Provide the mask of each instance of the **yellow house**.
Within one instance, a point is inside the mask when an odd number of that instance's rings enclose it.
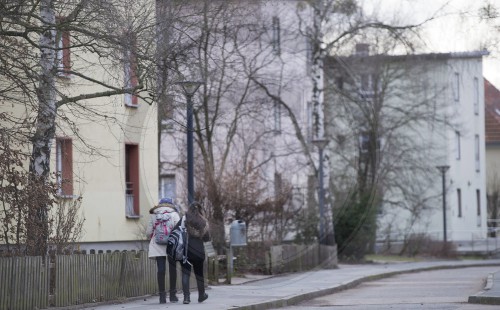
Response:
[[[43,64],[43,45],[35,46],[22,37],[10,39],[0,38],[24,49],[25,57],[19,56],[30,68],[32,83],[27,82],[26,91],[32,97],[24,99],[22,91],[8,85],[10,81],[4,75],[0,75],[1,91],[10,90],[11,94],[3,91],[0,103],[1,112],[14,119],[33,124],[37,111],[42,105],[35,95],[47,89],[55,94],[48,111],[57,114],[55,135],[51,142],[50,170],[55,173],[58,186],[57,196],[69,206],[76,198],[81,198],[81,215],[84,220],[83,231],[79,245],[80,249],[113,250],[140,249],[145,238],[144,229],[149,209],[158,202],[158,128],[156,103],[145,101],[143,97],[128,90],[140,88],[140,65],[136,55],[136,37],[123,30],[108,35],[125,40],[102,48],[90,34],[71,32],[79,26],[58,15],[63,8],[49,12],[53,18],[45,24],[52,25],[52,44],[44,52],[51,49],[52,53]],[[49,88],[38,87],[37,74],[48,64],[54,81]],[[0,118],[0,130],[10,128],[6,118]],[[7,55],[16,61],[16,53]],[[12,103],[6,98],[17,96]],[[22,30],[23,24],[14,26]],[[33,135],[33,126],[28,134]],[[19,70],[20,75],[26,72]],[[32,9],[38,11],[38,6]]]
[[[86,101],[85,105],[92,106],[94,116],[86,117],[73,112],[74,107],[70,105],[60,107],[59,114],[68,116],[68,120],[60,121],[52,148],[51,166],[58,176],[60,184],[60,196],[70,199],[82,196],[81,210],[85,219],[80,249],[113,250],[136,249],[143,248],[138,241],[144,239],[144,226],[148,217],[148,211],[158,200],[158,145],[157,110],[155,104],[151,105],[130,94],[124,94],[111,97],[105,97]],[[132,66],[125,61],[123,81],[125,87],[135,86],[137,82]],[[63,76],[59,82],[69,87],[82,88],[83,82],[72,76]],[[105,68],[94,67],[96,76],[107,74]]]
[[[136,241],[145,238],[142,232],[143,222],[147,218],[148,210],[158,201],[157,129],[156,107],[140,102],[135,106],[124,104],[102,104],[102,113],[111,116],[109,121],[94,123],[75,119],[81,141],[71,131],[57,130],[52,155],[52,166],[61,178],[61,196],[70,199],[82,196],[81,209],[85,218],[83,234],[80,247],[84,249],[136,249]],[[115,102],[121,102],[118,97]]]

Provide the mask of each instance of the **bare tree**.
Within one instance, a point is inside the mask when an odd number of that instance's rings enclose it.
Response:
[[[497,232],[496,230],[499,225],[498,225],[500,206],[500,182],[498,174],[499,173],[493,172],[491,176],[488,177],[490,181],[488,185],[487,196],[487,200],[488,218],[492,220],[492,223],[487,224],[495,230],[493,234],[495,237]]]
[[[2,251],[6,255],[25,255],[30,247],[35,249],[37,240],[32,236],[41,233],[35,224],[29,222],[34,218],[30,216],[38,203],[43,203],[52,207],[47,216],[47,223],[49,233],[48,241],[55,253],[62,253],[73,248],[76,242],[80,240],[84,220],[82,216],[80,206],[81,198],[71,202],[56,199],[57,186],[51,175],[49,182],[33,183],[29,173],[21,168],[24,162],[28,159],[29,155],[25,152],[26,148],[23,143],[9,136],[3,130],[0,134],[0,171],[2,176],[0,184],[0,199],[1,205],[0,236]],[[33,228],[35,231],[30,232]]]
[[[181,33],[190,33],[184,40],[186,44],[192,41],[192,47],[184,49],[184,56],[192,61],[190,66],[179,64],[178,71],[182,77],[170,76],[171,82],[185,78],[205,81],[195,98],[195,136],[198,153],[196,159],[197,167],[201,173],[197,175],[197,199],[206,198],[211,206],[212,232],[215,247],[221,251],[225,246],[224,225],[227,218],[226,214],[241,216],[250,221],[255,217],[262,219],[262,206],[282,205],[287,201],[273,191],[274,173],[269,173],[269,167],[274,164],[276,158],[292,151],[286,150],[281,153],[271,151],[280,129],[275,126],[273,114],[269,113],[270,108],[277,106],[275,101],[263,92],[261,87],[254,83],[256,75],[263,74],[270,69],[269,64],[278,57],[275,49],[269,43],[272,39],[268,21],[263,19],[262,13],[266,12],[265,1],[240,2],[236,1],[218,2],[202,1],[194,5],[183,8],[192,14],[175,27],[180,31],[169,34],[170,37],[181,37]],[[254,192],[255,201],[250,202],[237,187],[245,184],[253,184],[245,189]],[[226,184],[227,180],[239,180],[239,184]],[[248,213],[253,207],[257,208]],[[174,166],[180,165],[172,162]]]
[[[276,73],[269,75],[267,71],[248,70],[247,73],[258,87],[275,102],[279,103],[285,112],[283,116],[287,117],[295,138],[294,151],[302,155],[300,159],[295,159],[303,169],[310,170],[307,174],[315,175],[317,180],[319,163],[315,159],[314,150],[310,141],[326,137],[332,141],[336,137],[326,136],[327,123],[324,119],[324,114],[330,111],[324,96],[327,86],[324,85],[325,59],[331,55],[345,53],[347,47],[352,47],[359,38],[365,36],[369,29],[377,30],[379,34],[384,33],[389,39],[384,42],[393,48],[397,46],[405,50],[412,51],[416,44],[415,35],[419,25],[411,25],[403,23],[385,23],[373,16],[367,16],[357,1],[348,0],[340,1],[336,0],[326,1],[298,1],[284,3],[279,14],[281,18],[295,21],[284,25],[281,38],[284,46],[289,42],[288,48],[283,48],[283,54],[274,59],[273,65]],[[335,190],[336,174],[342,174],[342,168],[337,172],[337,167],[328,167],[326,179],[330,187],[326,192],[327,205],[332,206],[332,201],[351,201],[355,196],[346,195]],[[307,99],[299,105],[288,95],[298,88],[302,89]],[[306,103],[310,109],[310,115],[301,118],[303,107]],[[298,59],[302,59],[302,71],[296,69]],[[373,166],[367,163],[364,167],[366,175]],[[284,13],[287,6],[293,9],[293,15]],[[355,187],[356,178],[347,181]],[[328,166],[329,157],[328,152],[324,164]],[[314,192],[316,187],[312,186],[307,190]],[[327,212],[327,217],[331,219],[331,212]],[[329,225],[328,232],[334,225]],[[364,188],[368,185],[359,184]],[[329,145],[328,150],[333,149]]]
[[[76,137],[80,137],[73,118],[87,118],[93,121],[108,120],[107,116],[96,106],[88,103],[94,99],[126,94],[137,96],[150,103],[152,98],[148,89],[155,77],[148,78],[147,74],[153,63],[154,7],[132,1],[97,1],[89,0],[73,1],[45,0],[39,1],[20,0],[1,3],[2,11],[0,33],[0,100],[3,105],[13,105],[18,113],[14,113],[3,119],[2,128],[22,139],[31,143],[31,152],[29,168],[32,183],[48,184],[50,176],[50,153],[57,126],[65,122]],[[27,232],[36,232],[28,239],[37,240],[28,249],[28,254],[43,255],[47,250],[47,241],[50,235],[48,221],[50,201],[46,199],[38,199],[30,212],[30,224],[40,228],[39,230],[29,228]],[[128,64],[131,73],[125,83],[123,67]]]
[[[406,46],[413,42],[407,39],[406,33],[413,31],[414,25],[388,25],[365,16],[356,1],[333,1],[295,1],[287,2],[257,1],[249,3],[200,1],[196,3],[181,4],[180,14],[189,17],[176,23],[175,30],[168,34],[170,42],[183,41],[186,47],[180,56],[191,60],[190,65],[175,62],[177,74],[170,74],[168,84],[184,78],[205,81],[195,98],[195,129],[196,141],[199,151],[196,161],[203,175],[197,178],[198,198],[207,197],[212,209],[215,245],[220,249],[224,241],[224,212],[228,209],[219,180],[230,179],[231,170],[247,171],[249,159],[256,160],[252,167],[264,170],[274,165],[289,181],[308,168],[313,175],[317,173],[310,142],[312,138],[320,138],[324,134],[323,107],[323,65],[325,56],[340,50],[365,29],[374,28],[384,30]],[[307,117],[303,117],[304,102],[296,99],[300,96],[309,97],[313,109],[311,127],[307,127]],[[269,118],[270,110],[287,120],[280,131]],[[271,6],[277,6],[276,11],[286,8],[292,14],[272,16]],[[268,172],[262,181],[272,185],[273,179]],[[183,163],[170,163],[178,168]],[[176,5],[169,3],[170,9]]]
[[[343,57],[331,57],[327,66],[329,102],[335,102],[325,110],[328,115],[336,115],[335,120],[326,124],[328,135],[333,138],[332,171],[343,171],[332,176],[330,185],[335,196],[334,216],[340,252],[346,256],[358,260],[363,258],[364,254],[372,248],[376,231],[386,231],[385,223],[377,223],[377,215],[404,212],[410,215],[407,222],[392,226],[393,232],[402,235],[411,235],[416,224],[425,220],[427,212],[432,210],[437,194],[432,189],[436,172],[433,164],[427,159],[435,157],[432,137],[428,136],[429,131],[438,136],[448,126],[457,127],[452,114],[448,113],[443,95],[448,86],[445,82],[430,85],[432,68],[437,65],[431,57],[404,55],[391,57],[385,53],[376,55],[359,54]]]

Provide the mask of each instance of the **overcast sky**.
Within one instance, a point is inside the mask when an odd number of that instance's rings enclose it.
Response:
[[[498,52],[500,45],[495,46],[500,40],[500,31],[494,31],[492,27],[484,22],[480,22],[478,16],[478,10],[486,1],[500,8],[500,0],[360,0],[368,14],[375,13],[385,20],[402,23],[419,23],[434,16],[435,18],[426,24],[423,36],[427,48],[426,52],[451,52],[481,50],[485,48],[492,54],[484,58],[483,69],[484,76],[500,89],[500,56]],[[496,24],[500,24],[500,19]]]

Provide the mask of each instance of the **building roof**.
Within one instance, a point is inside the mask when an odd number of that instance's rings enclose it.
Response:
[[[485,103],[485,140],[487,144],[493,144],[500,143],[500,91],[492,84],[486,79],[484,79]]]
[[[331,56],[326,58],[336,59],[339,58],[343,59],[347,59],[351,58],[354,59],[358,58],[369,59],[389,59],[394,61],[409,60],[439,60],[454,59],[477,58],[481,58],[484,56],[488,56],[489,52],[486,50],[479,50],[475,51],[458,52],[436,53],[410,54],[396,55],[380,54],[368,55],[367,53],[358,55],[354,54],[349,56]]]

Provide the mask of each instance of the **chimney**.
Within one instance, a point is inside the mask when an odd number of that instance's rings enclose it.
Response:
[[[354,55],[357,56],[369,56],[369,44],[363,43],[357,43],[355,47],[355,51]]]

